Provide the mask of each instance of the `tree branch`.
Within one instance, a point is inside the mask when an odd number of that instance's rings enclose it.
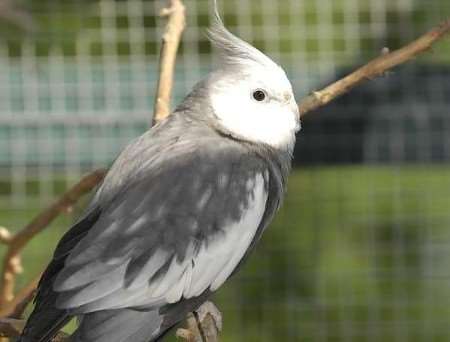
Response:
[[[327,104],[338,97],[348,92],[356,86],[365,81],[370,80],[383,74],[387,71],[412,59],[418,55],[430,49],[432,45],[441,39],[450,32],[450,19],[449,19],[411,43],[400,49],[392,52],[387,52],[360,68],[351,74],[323,89],[319,91],[314,92],[299,103],[300,117]]]
[[[20,336],[25,324],[25,321],[23,320],[8,318],[1,318],[0,321],[0,336],[1,338],[6,337],[16,337]]]
[[[167,25],[162,40],[162,44],[159,67],[159,78],[154,109],[153,124],[158,123],[169,115],[171,111],[170,108],[171,95],[173,87],[173,77],[177,53],[182,34],[185,27],[185,8],[181,0],[168,0],[168,7],[163,9],[160,15],[163,17],[168,17]]]
[[[9,302],[4,309],[0,310],[0,317],[6,317],[11,318],[20,319],[27,306],[33,299],[35,295],[37,286],[40,280],[41,274],[40,274],[17,293],[13,300],[14,301]]]
[[[79,198],[90,191],[101,182],[105,174],[105,170],[97,170],[84,177],[73,187],[64,194],[59,200],[36,216],[31,222],[15,235],[11,237],[8,243],[8,249],[4,258],[3,267],[0,280],[0,310],[3,310],[7,304],[13,300],[14,296],[15,276],[21,272],[20,253],[26,244],[37,234],[43,230],[57,217],[62,213],[66,211],[77,202]]]

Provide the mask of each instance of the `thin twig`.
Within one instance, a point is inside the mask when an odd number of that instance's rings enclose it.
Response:
[[[182,34],[185,27],[185,8],[181,0],[168,0],[168,7],[161,11],[161,16],[168,17],[167,25],[162,38],[162,45],[159,66],[159,76],[154,109],[153,124],[158,123],[169,115],[170,115],[170,104],[173,85],[173,78],[177,53]]]
[[[84,177],[73,187],[64,194],[59,200],[36,216],[31,222],[20,231],[14,235],[8,245],[8,249],[4,258],[3,267],[0,280],[0,310],[3,310],[7,304],[13,300],[14,294],[15,279],[17,274],[21,271],[19,254],[26,244],[37,234],[43,230],[57,217],[62,213],[75,204],[80,197],[89,192],[97,185],[101,182],[105,174],[105,170],[97,170]]]
[[[18,319],[22,318],[22,315],[25,310],[27,306],[33,299],[35,295],[37,286],[39,282],[41,275],[37,276],[28,284],[17,293],[13,301],[9,302],[4,309],[0,310],[0,317],[5,317]]]
[[[0,336],[1,338],[6,337],[15,337],[20,336],[25,324],[24,320],[15,319],[11,318],[0,318]]]
[[[441,39],[450,32],[450,19],[449,19],[411,43],[400,49],[392,52],[385,50],[383,54],[344,78],[319,91],[314,92],[299,103],[300,115],[302,116],[319,108],[327,104],[338,97],[348,92],[363,81],[370,80],[383,74],[387,71],[414,58],[418,55],[430,49],[432,45]]]

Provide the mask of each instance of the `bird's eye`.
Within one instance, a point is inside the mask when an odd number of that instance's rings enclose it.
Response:
[[[267,95],[265,91],[260,89],[256,90],[255,90],[252,95],[255,100],[259,102],[260,102],[264,101],[267,97]]]

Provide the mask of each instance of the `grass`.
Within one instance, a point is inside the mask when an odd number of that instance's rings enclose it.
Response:
[[[288,194],[282,209],[243,270],[216,295],[215,299],[225,316],[225,330],[222,336],[222,341],[255,341],[279,339],[289,341],[309,341],[316,340],[339,341],[350,336],[359,341],[379,340],[392,341],[402,338],[409,341],[429,340],[446,342],[450,336],[446,327],[450,316],[450,248],[450,213],[450,166],[358,167],[309,168],[296,170],[290,178]],[[24,252],[25,273],[20,277],[19,285],[23,285],[44,267],[57,241],[71,221],[72,217],[62,217],[53,224],[51,228],[33,240]],[[11,226],[19,221],[25,223],[33,216],[41,205],[30,198],[29,209],[17,211],[0,210],[0,223],[5,226]]]

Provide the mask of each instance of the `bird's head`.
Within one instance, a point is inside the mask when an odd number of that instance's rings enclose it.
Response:
[[[219,53],[219,66],[210,76],[208,80],[208,94],[217,125],[229,134],[248,141],[267,144],[275,148],[291,150],[295,142],[295,134],[300,128],[299,113],[291,85],[283,69],[264,54],[228,31],[223,24],[215,6],[214,20],[209,32],[209,38]]]

